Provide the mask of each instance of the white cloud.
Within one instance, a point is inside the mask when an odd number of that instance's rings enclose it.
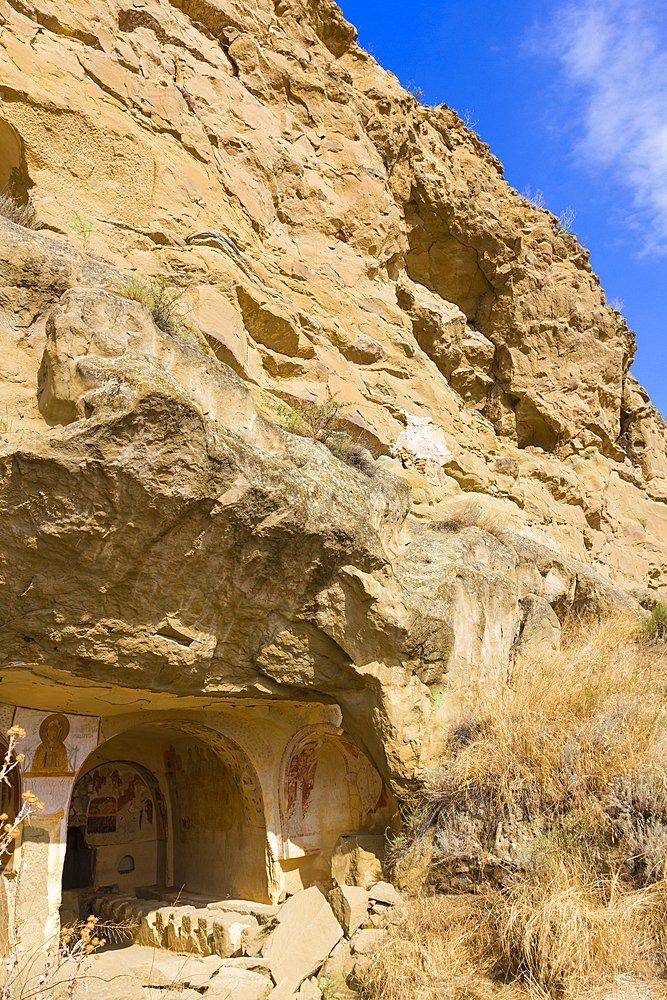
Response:
[[[667,252],[667,15],[663,0],[583,0],[578,3],[560,7],[550,28],[552,50],[560,61],[568,98],[568,106],[576,109],[578,137],[573,148],[577,156],[590,167],[611,171],[632,192],[635,213],[625,220],[642,231],[646,252]]]

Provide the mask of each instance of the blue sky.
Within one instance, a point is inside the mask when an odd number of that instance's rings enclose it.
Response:
[[[359,28],[359,43],[370,50],[383,67],[395,73],[403,85],[420,87],[428,104],[445,103],[463,114],[468,112],[475,128],[504,164],[507,181],[519,190],[543,191],[545,206],[557,214],[569,206],[577,213],[574,227],[581,241],[591,252],[591,264],[600,277],[609,302],[616,300],[638,340],[632,372],[649,391],[656,406],[667,415],[666,341],[667,337],[667,2],[663,0],[539,0],[477,0],[475,4],[461,0],[338,0],[346,17]]]

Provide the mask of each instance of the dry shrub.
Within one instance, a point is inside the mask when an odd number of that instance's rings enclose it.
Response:
[[[505,527],[505,523],[500,517],[482,509],[477,502],[470,500],[455,507],[447,518],[432,521],[428,525],[431,529],[453,534],[467,527],[477,527],[499,537]]]
[[[291,433],[318,441],[324,444],[335,457],[370,477],[374,476],[377,468],[369,451],[344,430],[339,414],[347,405],[330,396],[321,403],[314,400],[291,398],[289,407],[281,405],[277,407],[277,413],[283,418],[285,428]]]
[[[454,914],[445,933],[413,932],[410,947],[421,955],[389,974],[384,988],[377,968],[366,985],[367,997],[408,1000],[410,975],[432,984],[429,962],[441,970],[454,961],[464,979],[471,967],[483,971],[490,981],[523,984],[531,997],[591,996],[590,990],[624,972],[646,983],[665,968],[667,929],[667,723],[667,651],[663,643],[647,643],[637,636],[637,619],[616,617],[600,622],[566,621],[562,653],[517,668],[507,687],[485,698],[478,715],[451,728],[441,766],[412,810],[393,855],[396,874],[406,887],[421,851],[426,891],[451,887],[458,879],[473,895],[448,897]],[[415,902],[419,912],[442,913],[442,896]]]
[[[545,660],[525,664],[509,680],[509,685],[482,701],[478,717],[461,722],[450,731],[441,768],[432,777],[423,797],[413,805],[413,818],[398,854],[434,835],[436,852],[443,858],[497,852],[503,828],[520,836],[522,843],[509,849],[515,864],[532,869],[553,851],[571,859],[574,867],[595,879],[614,870],[638,886],[663,878],[667,844],[667,652],[663,644],[645,644],[636,638],[637,620],[615,618],[596,623],[574,620],[565,624],[563,651]]]
[[[493,931],[491,948],[484,954],[483,963],[489,974],[503,978],[510,977],[539,986],[550,996],[576,996],[580,992],[628,971],[654,979],[664,959],[666,883],[662,881],[640,890],[629,891],[618,884],[577,880],[567,864],[561,864],[560,870],[544,872],[538,877],[526,877],[510,890],[497,893],[494,907],[490,915]]]
[[[140,303],[148,309],[156,325],[162,332],[172,335],[177,334],[184,319],[178,308],[177,304],[185,294],[185,290],[176,288],[169,279],[161,275],[148,280],[142,280],[132,275],[121,282],[117,287],[117,291],[126,298]]]
[[[0,215],[17,225],[34,230],[40,230],[41,224],[38,219],[33,205],[29,202],[22,204],[12,197],[8,195],[0,194]]]
[[[361,996],[366,1000],[482,1000],[524,1000],[525,992],[510,984],[501,988],[480,969],[480,956],[488,953],[492,946],[491,925],[486,917],[489,907],[486,900],[472,896],[459,898],[455,901],[448,897],[419,895],[403,906],[399,922],[391,926],[388,935],[372,954],[370,963],[359,984]]]

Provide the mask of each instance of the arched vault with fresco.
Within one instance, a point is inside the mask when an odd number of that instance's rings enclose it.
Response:
[[[233,896],[261,900],[269,899],[264,813],[259,781],[247,756],[234,741],[202,725],[186,722],[153,722],[128,729],[102,743],[89,756],[78,773],[70,801],[63,879],[63,893],[90,894],[118,891],[150,897],[172,890],[221,898]],[[43,753],[55,753],[46,746]],[[69,905],[77,909],[69,896]]]
[[[330,861],[339,836],[357,833],[383,834],[396,813],[395,799],[376,770],[361,751],[342,735],[336,726],[325,724],[304,726],[293,737],[283,753],[280,781],[280,810],[283,857],[283,866],[293,887],[331,878]],[[290,870],[299,876],[289,878]]]

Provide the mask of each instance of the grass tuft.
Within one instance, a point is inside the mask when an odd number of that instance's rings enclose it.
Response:
[[[468,527],[478,527],[498,537],[502,534],[503,524],[500,518],[484,511],[476,501],[468,500],[461,506],[454,509],[448,518],[430,521],[428,528],[447,533],[456,533]]]
[[[650,614],[645,616],[640,625],[639,633],[641,638],[649,642],[663,642],[667,641],[667,604],[660,603],[652,610]]]
[[[162,332],[172,335],[177,334],[184,318],[176,306],[186,291],[174,287],[170,280],[161,275],[149,280],[142,280],[133,276],[128,278],[118,285],[117,290],[120,294],[127,298],[142,304],[148,309],[156,325]]]
[[[278,414],[283,418],[285,429],[294,434],[319,441],[325,445],[337,458],[368,476],[374,476],[376,469],[375,463],[366,448],[355,442],[347,432],[342,429],[339,414],[346,404],[340,402],[330,395],[323,403],[312,400],[291,400],[291,408],[280,405],[277,409]]]

